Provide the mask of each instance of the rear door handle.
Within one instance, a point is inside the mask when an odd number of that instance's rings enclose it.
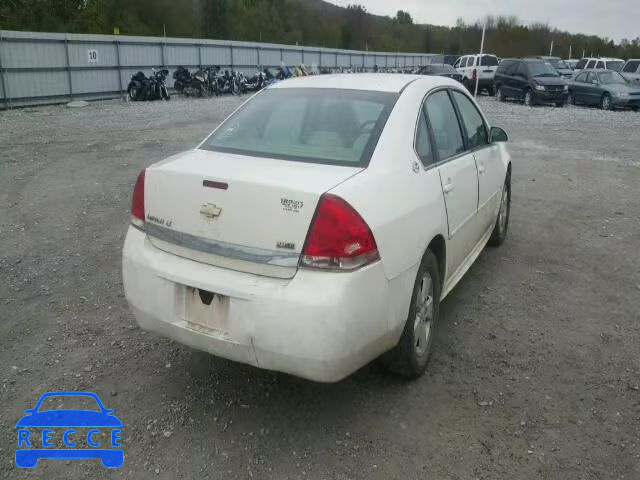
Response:
[[[445,195],[449,195],[451,193],[455,190],[455,187],[453,183],[449,183],[443,186],[443,191]]]

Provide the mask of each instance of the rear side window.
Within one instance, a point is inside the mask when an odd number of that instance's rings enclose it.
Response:
[[[270,158],[301,162],[363,167],[367,166],[390,113],[399,95],[394,93],[354,90],[302,88],[268,89],[259,94],[223,123],[204,143],[201,148],[208,150],[249,156]]]
[[[483,56],[481,60],[481,66],[498,66],[498,61],[496,57],[487,55],[488,56]]]
[[[440,162],[460,153],[464,152],[464,146],[460,129],[456,113],[447,92],[443,90],[431,94],[427,99],[425,103],[428,121],[430,123],[439,157]]]
[[[434,162],[426,119],[425,115],[424,106],[420,111],[417,127],[415,145],[416,151],[424,166],[428,166]]]
[[[528,74],[527,68],[524,63],[518,63],[515,71],[514,75],[524,78],[527,78]]]
[[[605,66],[604,62],[600,61],[598,61],[595,68],[598,69],[605,69]]]
[[[474,149],[488,144],[488,134],[486,126],[481,115],[475,106],[467,96],[462,93],[454,90],[452,93],[461,115],[466,135],[469,148]]]
[[[622,71],[626,73],[634,73],[639,70],[638,69],[640,66],[640,60],[632,60],[627,62]]]
[[[585,69],[586,63],[587,65],[587,61],[586,59],[582,59],[576,64],[575,68],[579,70]]]

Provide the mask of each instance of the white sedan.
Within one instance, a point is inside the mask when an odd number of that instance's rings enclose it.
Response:
[[[488,243],[499,246],[505,239],[509,222],[511,161],[505,145],[506,133],[490,124],[466,90],[455,81],[439,77],[379,74],[308,76],[279,82],[248,100],[196,148],[156,163],[140,173],[133,192],[132,219],[123,250],[123,279],[127,299],[140,326],[184,344],[229,359],[322,382],[338,381],[379,356],[391,370],[411,378],[421,375],[426,368],[441,304]]]

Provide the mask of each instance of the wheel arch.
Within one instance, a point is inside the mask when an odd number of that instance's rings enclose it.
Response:
[[[444,236],[438,233],[430,242],[427,248],[427,250],[432,252],[436,258],[438,265],[438,269],[440,277],[441,288],[443,287],[445,282],[446,268],[446,242]]]

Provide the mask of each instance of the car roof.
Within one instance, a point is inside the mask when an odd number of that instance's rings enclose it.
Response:
[[[419,80],[432,83],[432,85],[424,85],[433,88],[443,85],[449,85],[450,83],[447,78],[434,77],[412,74],[366,73],[355,73],[351,74],[337,74],[319,75],[291,78],[274,84],[268,89],[306,88],[344,89],[351,90],[373,91],[399,93],[412,82]]]
[[[591,60],[610,61],[624,61],[623,59],[611,57],[585,57],[581,60]]]

